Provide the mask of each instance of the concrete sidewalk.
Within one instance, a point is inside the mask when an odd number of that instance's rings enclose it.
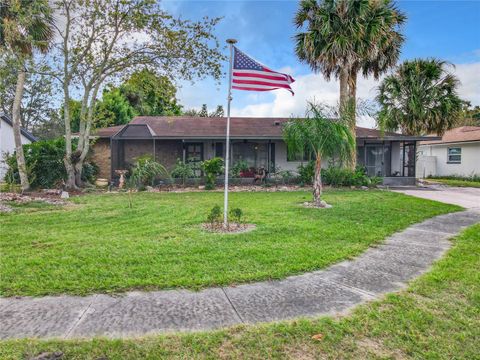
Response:
[[[147,292],[132,292],[116,296],[104,295],[94,295],[85,297],[65,296],[34,298],[0,298],[0,338],[89,338],[97,336],[116,338],[135,337],[172,331],[187,331],[216,329],[242,323],[253,323],[342,313],[363,302],[377,298],[385,293],[401,289],[408,281],[426,271],[450,246],[448,239],[466,227],[480,221],[480,213],[473,210],[439,216],[413,226],[388,238],[381,246],[369,249],[361,256],[352,261],[346,261],[323,270],[275,281],[264,282],[221,288],[212,288],[197,292],[182,290]]]

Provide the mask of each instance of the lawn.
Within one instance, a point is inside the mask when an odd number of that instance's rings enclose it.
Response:
[[[374,302],[358,307],[347,317],[334,319],[330,317],[309,320],[305,319],[254,326],[239,326],[221,331],[151,337],[133,340],[117,340],[97,339],[86,341],[50,341],[24,340],[0,342],[0,359],[25,359],[43,352],[62,351],[65,359],[159,359],[164,358],[189,359],[193,358],[214,359],[264,359],[268,358],[315,359],[480,359],[480,349],[477,344],[480,337],[480,274],[477,270],[480,266],[480,223],[468,229],[453,241],[454,245],[444,258],[435,264],[430,272],[412,282],[407,290],[386,296],[384,300]]]
[[[429,181],[427,182],[438,183],[445,185],[457,187],[475,187],[480,188],[480,181],[474,181],[458,179],[448,179],[437,178],[433,179],[426,179]]]
[[[0,286],[1,296],[62,294],[79,294],[117,292],[135,289],[155,289],[180,287],[197,289],[204,287],[283,277],[322,268],[344,259],[358,255],[368,247],[383,240],[387,236],[423,219],[460,209],[453,206],[385,191],[331,191],[325,194],[326,201],[334,206],[330,209],[314,209],[301,207],[301,203],[311,198],[309,192],[257,193],[231,193],[231,205],[242,208],[246,214],[246,221],[257,225],[257,229],[249,233],[233,235],[208,234],[199,227],[211,207],[222,202],[222,193],[138,193],[133,196],[133,208],[129,208],[127,194],[90,195],[72,199],[73,204],[61,209],[52,207],[20,208],[15,214],[0,214],[1,239]]]

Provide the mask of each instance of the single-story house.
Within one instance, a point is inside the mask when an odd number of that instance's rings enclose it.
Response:
[[[419,177],[456,175],[463,176],[470,176],[474,174],[480,175],[480,126],[462,126],[445,132],[442,138],[438,140],[420,141],[418,150],[419,154],[418,167]]]
[[[115,180],[115,170],[127,169],[140,156],[148,154],[168,169],[172,169],[178,159],[185,162],[196,164],[206,159],[225,156],[225,141],[226,117],[178,117],[140,116],[133,119],[129,124],[96,130],[92,159],[100,167],[100,177]],[[287,149],[282,137],[282,126],[289,118],[267,118],[231,117],[231,166],[241,160],[247,162],[249,167],[257,169],[263,167],[271,172],[272,168],[296,171],[299,165],[308,160],[302,156],[292,159],[287,156]],[[356,131],[358,164],[365,166],[369,175],[384,177],[384,184],[415,184],[416,152],[417,142],[428,138],[416,136],[407,136],[395,133],[385,133],[372,129],[357,127]]]
[[[5,176],[8,169],[5,162],[5,156],[8,154],[13,154],[15,150],[15,145],[12,120],[8,116],[4,114],[0,114],[0,182],[3,181]],[[22,128],[21,131],[21,138],[22,144],[28,144],[36,141],[36,138],[29,132]]]

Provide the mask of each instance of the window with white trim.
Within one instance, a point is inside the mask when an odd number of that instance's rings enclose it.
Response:
[[[458,164],[462,163],[461,162],[461,148],[459,147],[452,147],[447,149],[447,163]]]

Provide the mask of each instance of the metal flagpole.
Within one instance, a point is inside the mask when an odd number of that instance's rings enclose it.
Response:
[[[233,54],[233,45],[238,41],[234,39],[228,39],[226,41],[229,45],[230,50],[229,73],[229,81],[227,103],[227,116],[226,139],[226,144],[225,165],[224,198],[224,228],[228,228],[228,191],[229,173],[230,151],[230,106],[232,98],[231,94],[232,86],[232,76]]]

